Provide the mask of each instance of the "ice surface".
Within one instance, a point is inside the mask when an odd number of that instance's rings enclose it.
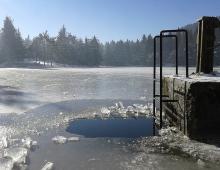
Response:
[[[147,82],[152,73],[152,68],[141,67],[139,68],[71,68],[44,69],[40,69],[4,68],[0,68],[1,85],[6,92],[16,92],[11,95],[6,95],[7,99],[12,99],[14,104],[9,106],[2,102],[0,105],[0,114],[10,114],[12,113],[21,114],[31,109],[39,107],[47,103],[55,103],[70,100],[74,100],[78,99],[82,100],[87,99],[91,100],[96,99],[100,100],[109,99],[139,99],[143,95],[143,91],[151,84],[151,80]],[[4,100],[5,98],[5,93],[0,97]],[[130,82],[135,82],[135,88],[133,83],[127,83]]]
[[[50,162],[47,162],[41,170],[53,170],[54,168],[54,163]]]

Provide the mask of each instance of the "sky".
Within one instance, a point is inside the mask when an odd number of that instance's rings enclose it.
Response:
[[[68,31],[80,38],[91,37],[95,35],[102,42],[114,40],[127,40],[125,39],[133,40],[140,39],[143,34],[149,34],[156,35],[163,29],[173,29],[196,22],[196,20],[202,16],[220,16],[220,0],[0,0],[0,29],[3,25],[3,21],[6,16],[10,16],[13,20],[15,27],[19,29],[23,37],[30,35],[31,38],[46,30],[48,31],[50,36],[56,36],[63,24],[64,24]]]

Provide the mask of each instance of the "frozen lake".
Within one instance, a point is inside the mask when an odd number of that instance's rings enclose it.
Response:
[[[17,113],[22,113],[31,109],[50,103],[57,103],[70,100],[91,100],[89,99],[98,100],[114,99],[123,100],[139,100],[147,96],[151,98],[152,94],[151,90],[152,86],[151,76],[152,68],[89,68],[83,69],[77,68],[75,69],[50,69],[46,70],[36,69],[0,69],[0,76],[1,82],[0,91],[1,95],[0,98],[1,102],[0,109],[1,107],[0,113],[5,114],[14,112]]]
[[[69,122],[79,115],[85,118],[100,113],[103,108],[111,106],[117,102],[121,101],[125,107],[135,104],[140,104],[144,105],[152,101],[152,68],[136,67],[130,68],[64,68],[42,69],[20,69],[14,68],[6,69],[0,68],[0,78],[1,82],[0,89],[0,110],[1,136],[9,136],[12,138],[17,138],[30,137],[38,142],[39,148],[30,153],[28,167],[32,170],[39,170],[48,161],[53,162],[56,169],[60,170],[85,169],[162,169],[166,170],[175,169],[183,170],[188,169],[216,169],[220,168],[213,165],[199,166],[195,160],[175,154],[166,154],[155,152],[151,152],[147,153],[140,150],[137,143],[140,138],[132,138],[108,137],[102,136],[94,138],[76,132],[77,129]],[[59,135],[67,138],[72,137],[79,137],[79,141],[67,142],[64,144],[54,144],[51,139]],[[165,73],[174,72],[173,67],[165,70]],[[70,130],[65,130],[69,127],[74,127]],[[148,149],[154,150],[152,147]]]

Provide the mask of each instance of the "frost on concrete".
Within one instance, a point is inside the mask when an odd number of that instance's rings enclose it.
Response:
[[[0,148],[4,148],[8,147],[8,140],[6,136],[2,136],[2,138],[0,140]]]

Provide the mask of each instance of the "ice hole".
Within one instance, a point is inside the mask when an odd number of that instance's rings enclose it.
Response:
[[[113,137],[132,138],[136,138],[148,136],[153,136],[155,127],[154,129],[153,119],[151,118],[125,118],[127,119],[119,118],[110,118],[108,119],[79,119],[72,121],[69,125],[66,130],[67,132],[79,135],[90,138],[103,137]],[[157,133],[155,129],[156,135]]]

